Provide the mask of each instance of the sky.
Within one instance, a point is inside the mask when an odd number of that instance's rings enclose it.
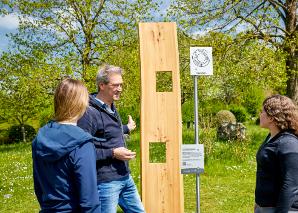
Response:
[[[6,34],[11,33],[13,33],[17,31],[18,25],[18,19],[16,15],[7,15],[5,16],[0,16],[0,52],[5,51],[7,50],[9,42],[9,40],[6,36]]]

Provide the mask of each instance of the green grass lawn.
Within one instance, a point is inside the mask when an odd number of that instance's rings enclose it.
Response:
[[[201,133],[201,138],[200,142],[205,144],[205,149],[208,153],[205,162],[205,172],[200,175],[200,205],[201,212],[208,213],[220,212],[221,213],[244,213],[253,211],[254,199],[255,169],[256,165],[255,160],[255,154],[259,145],[266,135],[267,131],[259,128],[253,125],[248,125],[248,140],[243,142],[219,142],[212,138],[214,132],[209,134]],[[31,143],[10,145],[0,145],[0,212],[38,212],[39,208],[37,201],[34,194],[32,175],[31,148]],[[196,206],[196,186],[195,175],[184,175],[184,187],[185,213],[195,212]],[[136,182],[138,187],[140,186],[140,175],[139,171],[140,167],[139,153],[138,158],[130,162],[133,177]],[[128,143],[131,149],[139,152],[139,133],[135,133],[131,137]],[[192,143],[193,130],[189,130],[183,129],[183,137],[185,143]]]
[[[25,144],[5,145],[0,145],[0,171],[1,175],[0,180],[0,212],[38,212],[38,204],[34,194],[33,185],[32,172],[31,149],[30,142]]]

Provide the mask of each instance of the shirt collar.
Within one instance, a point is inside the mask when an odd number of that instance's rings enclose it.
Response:
[[[111,109],[111,107],[108,107],[110,106],[106,104],[101,100],[95,96],[94,95],[95,100],[97,100],[102,106],[104,108],[110,113],[114,114],[115,113],[114,110]]]

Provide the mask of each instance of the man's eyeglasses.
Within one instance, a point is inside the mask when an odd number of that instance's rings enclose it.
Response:
[[[114,88],[120,88],[118,87],[122,88],[123,86],[122,82],[121,84],[114,84],[108,83],[108,85]]]

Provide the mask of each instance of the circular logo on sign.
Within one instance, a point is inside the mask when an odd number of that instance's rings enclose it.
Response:
[[[204,49],[198,49],[192,54],[192,58],[193,62],[196,66],[203,67],[207,66],[210,62],[210,60],[208,56],[207,51]]]

